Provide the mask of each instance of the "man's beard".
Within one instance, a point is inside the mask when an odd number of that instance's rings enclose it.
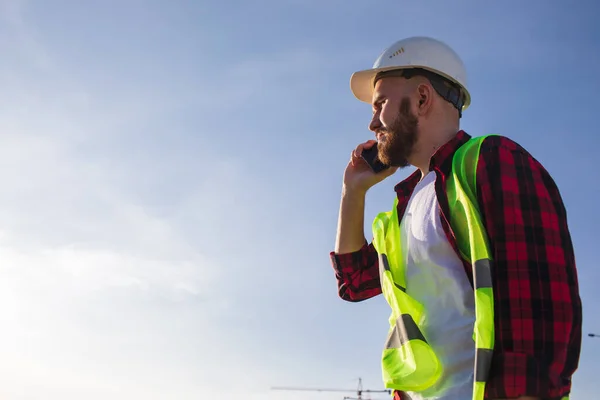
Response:
[[[410,111],[410,99],[406,97],[402,99],[397,116],[393,123],[388,126],[378,130],[377,133],[384,133],[384,140],[378,143],[378,158],[385,164],[390,166],[403,168],[409,165],[408,157],[411,155],[418,137],[418,118]]]

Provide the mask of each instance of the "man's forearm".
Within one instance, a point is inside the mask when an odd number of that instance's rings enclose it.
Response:
[[[354,252],[360,249],[365,244],[364,227],[364,221],[365,201],[366,193],[359,190],[350,190],[344,186],[342,192],[338,221],[338,225],[335,248],[335,253],[340,254]]]

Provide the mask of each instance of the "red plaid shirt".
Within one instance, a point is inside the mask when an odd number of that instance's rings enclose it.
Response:
[[[490,136],[483,142],[477,172],[477,185],[480,210],[488,233],[495,266],[492,271],[495,302],[495,329],[496,339],[493,362],[486,388],[486,399],[517,398],[524,395],[537,396],[543,399],[557,399],[570,392],[572,376],[578,366],[581,342],[582,307],[579,292],[574,252],[568,227],[566,211],[556,184],[543,166],[518,144],[506,137]],[[330,254],[341,298],[353,302],[363,301],[381,293],[377,255],[372,243],[366,243],[359,251],[347,254]],[[437,172],[436,191],[440,203],[442,224],[452,247],[458,248],[448,224],[449,215],[444,183],[450,171],[452,158],[456,150],[471,137],[461,130],[454,138],[439,149],[431,159],[430,170]],[[398,200],[398,215],[401,220],[412,191],[421,177],[418,170],[395,187]],[[465,270],[472,284],[472,274],[469,262],[463,259]],[[402,393],[395,393],[395,399],[402,399]]]

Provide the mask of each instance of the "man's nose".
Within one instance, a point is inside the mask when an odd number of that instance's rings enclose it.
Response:
[[[377,114],[375,115],[374,115],[369,125],[369,130],[375,132],[382,127],[381,121],[380,120]]]

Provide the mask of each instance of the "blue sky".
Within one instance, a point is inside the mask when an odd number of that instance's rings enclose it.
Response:
[[[328,256],[334,242],[342,173],[352,148],[373,135],[367,130],[371,108],[355,100],[348,89],[351,72],[370,66],[384,48],[404,36],[427,35],[446,41],[460,53],[466,65],[473,102],[461,123],[470,134],[502,133],[520,142],[549,169],[564,195],[577,257],[584,309],[584,333],[600,330],[596,231],[600,218],[596,207],[600,189],[595,178],[598,145],[599,29],[594,26],[599,7],[591,1],[565,2],[529,1],[429,3],[291,0],[242,2],[112,0],[100,2],[0,0],[0,323],[0,397],[8,399],[283,399],[341,399],[343,394],[269,391],[270,386],[354,387],[361,376],[366,387],[381,388],[379,357],[387,329],[388,308],[380,297],[355,305],[339,300]],[[574,379],[573,399],[587,399],[596,393],[600,339],[584,338],[580,368]],[[371,190],[367,204],[366,229],[377,212],[391,207],[393,185],[411,172],[405,169]]]

